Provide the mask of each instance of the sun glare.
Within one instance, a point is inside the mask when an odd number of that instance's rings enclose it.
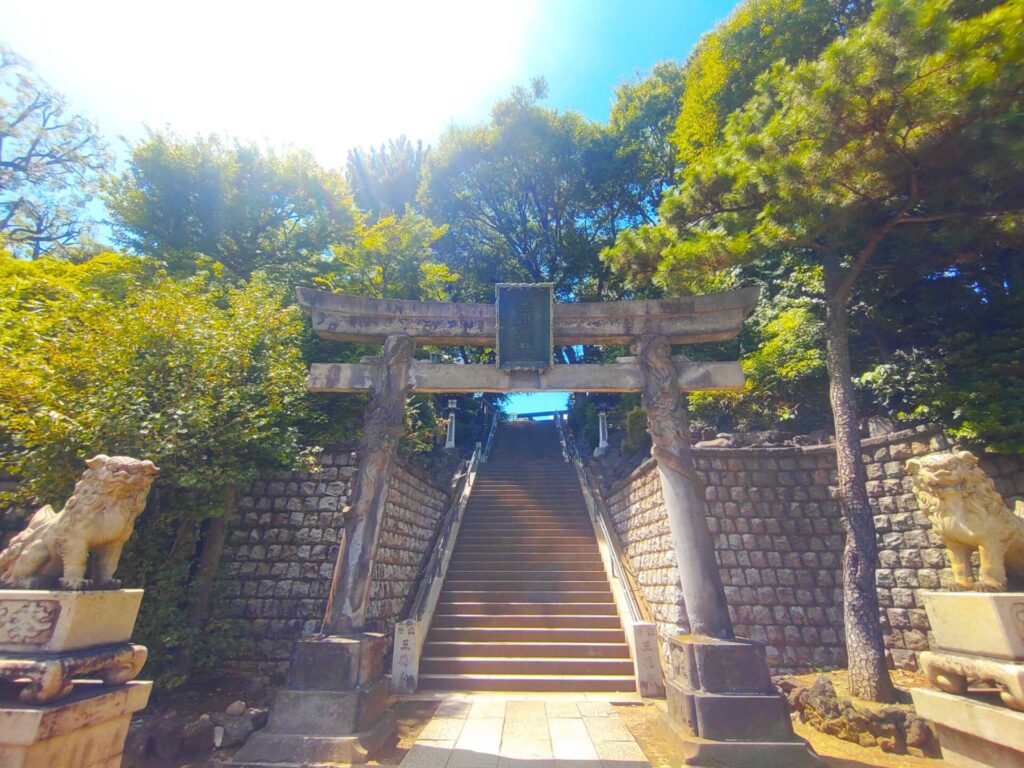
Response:
[[[348,148],[380,142],[401,133],[431,141],[451,122],[473,118],[515,83],[528,77],[523,60],[529,24],[536,18],[536,3],[420,2],[300,2],[284,4],[263,2],[98,3],[29,3],[0,1],[5,41],[36,63],[40,73],[75,102],[91,104],[90,115],[110,133],[136,138],[146,125],[155,128],[169,126],[183,135],[218,132],[246,139],[311,149],[324,165],[342,164]],[[39,17],[47,16],[45,34],[39,33]]]

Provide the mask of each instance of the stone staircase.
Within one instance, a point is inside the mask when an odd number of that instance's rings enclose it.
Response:
[[[526,691],[635,691],[633,665],[575,472],[562,458],[554,422],[506,422],[499,425],[489,462],[481,466],[464,517],[431,627],[421,657],[419,681],[420,689]]]

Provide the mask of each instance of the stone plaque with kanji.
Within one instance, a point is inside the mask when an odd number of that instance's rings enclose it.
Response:
[[[500,369],[511,370],[544,370],[552,366],[553,337],[552,328],[553,284],[496,284],[497,345],[497,364]]]

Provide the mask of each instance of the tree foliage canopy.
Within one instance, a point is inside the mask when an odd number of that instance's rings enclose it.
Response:
[[[209,263],[221,264],[230,276],[243,279],[258,270],[299,283],[317,273],[333,244],[349,241],[358,216],[341,173],[322,169],[308,153],[295,151],[280,155],[251,145],[227,142],[216,137],[184,140],[169,134],[154,134],[133,148],[128,171],[106,181],[103,195],[113,217],[114,229],[122,243],[136,252],[163,260],[172,274],[189,274]]]
[[[105,146],[93,124],[80,115],[71,114],[64,98],[31,72],[27,64],[9,49],[0,47],[0,232],[15,253],[23,257],[37,258],[45,254],[64,256],[73,254],[86,237],[91,223],[82,209],[94,191],[98,172],[105,168],[108,160]]]

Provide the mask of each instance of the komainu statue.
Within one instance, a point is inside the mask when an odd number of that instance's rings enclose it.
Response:
[[[120,586],[113,576],[118,564],[123,546],[132,534],[136,518],[143,511],[148,493],[158,471],[152,462],[121,456],[110,457],[100,454],[86,461],[87,467],[63,509],[58,514],[48,505],[41,508],[32,517],[26,529],[16,536],[0,555],[0,579],[6,586],[18,588],[50,588],[58,578],[63,589],[116,588]]]
[[[954,450],[912,459],[905,464],[913,479],[913,489],[921,508],[928,516],[935,532],[939,535],[947,549],[952,566],[956,590],[1003,591],[1007,589],[1007,568],[1016,576],[1024,577],[1024,502],[1018,501],[1013,512],[1009,510],[989,477],[978,465],[978,458],[968,451]],[[980,564],[979,580],[975,580],[971,563],[973,549],[979,550]]]

